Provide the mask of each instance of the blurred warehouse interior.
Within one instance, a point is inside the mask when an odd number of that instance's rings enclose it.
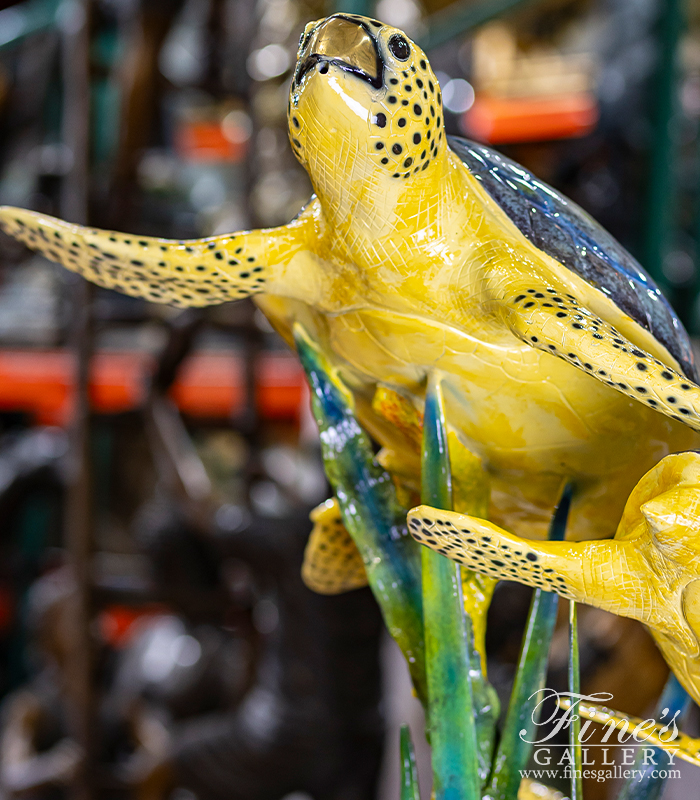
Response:
[[[418,706],[368,588],[333,597],[316,596],[302,584],[300,569],[311,509],[329,496],[301,367],[250,300],[184,312],[92,287],[0,234],[0,697],[0,792],[3,797],[166,800],[356,800],[398,798],[397,724],[421,724]],[[579,203],[634,254],[660,284],[693,336],[700,332],[700,3],[678,0],[348,0],[329,6],[307,0],[0,0],[0,201],[104,228],[180,239],[288,222],[312,192],[286,141],[286,99],[299,36],[306,22],[334,11],[364,12],[403,29],[427,49],[442,87],[448,132],[492,144]],[[659,694],[667,669],[641,626],[591,609],[581,609],[583,689],[613,691],[617,706],[642,717]],[[500,584],[489,618],[489,677],[504,698],[512,680],[530,593],[521,586]],[[567,642],[564,635],[554,643],[548,686],[564,686]],[[586,800],[603,800],[614,787],[594,783],[585,787]],[[692,769],[683,781],[686,798],[699,779]],[[428,781],[425,744],[419,754]]]

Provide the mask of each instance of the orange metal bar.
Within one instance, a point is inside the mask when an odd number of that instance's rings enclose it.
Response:
[[[39,351],[1,350],[0,355],[0,411],[21,411],[32,415],[39,424],[64,426],[68,421],[74,394],[72,362],[70,352],[61,350]],[[234,353],[198,353],[186,360],[170,393],[182,412],[195,417],[215,419],[228,419],[241,411],[244,400],[243,367],[241,359]],[[90,390],[92,409],[99,413],[119,413],[137,408],[143,399],[148,376],[154,365],[151,356],[142,353],[100,352],[92,359]],[[302,399],[303,371],[292,354],[267,353],[262,355],[258,364],[256,394],[259,413],[266,419],[297,419]]]
[[[582,92],[574,94],[543,97],[502,98],[479,94],[472,107],[463,115],[462,124],[465,133],[485,143],[500,144],[579,137],[591,132],[597,124],[599,113],[595,96]]]

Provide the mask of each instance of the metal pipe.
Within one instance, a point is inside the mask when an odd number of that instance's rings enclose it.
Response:
[[[93,612],[93,580],[92,569],[94,540],[93,495],[90,444],[89,368],[93,350],[92,287],[82,278],[76,276],[71,291],[72,315],[70,342],[75,364],[75,391],[67,483],[66,516],[66,546],[76,585],[70,660],[67,666],[68,720],[71,735],[81,748],[82,758],[70,790],[71,800],[92,800],[96,795],[94,783],[95,747],[95,689],[93,677],[95,656],[91,628]],[[90,129],[90,97],[89,32],[90,0],[69,0],[62,5],[61,19],[63,54],[62,58],[64,101],[63,114],[63,139],[72,154],[72,164],[63,184],[60,204],[62,217],[73,222],[84,224],[88,221]]]
[[[650,157],[643,253],[643,264],[662,289],[667,288],[662,269],[673,225],[673,208],[676,195],[675,164],[676,137],[673,128],[678,106],[677,80],[678,76],[678,56],[680,40],[684,26],[684,0],[665,0],[659,3],[659,51],[654,90],[653,127],[653,145]]]
[[[28,1],[5,9],[0,12],[0,50],[12,47],[20,43],[28,36],[53,28],[56,23],[57,11],[59,7],[59,0],[28,0]]]
[[[426,32],[418,38],[418,44],[425,50],[433,49],[487,22],[532,0],[485,0],[475,3],[469,0],[460,0],[431,15],[425,20]]]

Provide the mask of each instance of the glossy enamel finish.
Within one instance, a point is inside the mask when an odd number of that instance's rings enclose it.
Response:
[[[407,660],[414,687],[422,702],[426,696],[425,663],[420,575],[420,554],[405,529],[405,508],[399,504],[391,477],[375,463],[370,440],[355,419],[352,396],[302,326],[297,324],[294,330],[295,343],[311,387],[312,409],[318,425],[326,473],[338,499],[345,527],[352,538],[365,566],[367,579],[382,611],[389,632],[397,642]]]
[[[555,499],[569,480],[575,488],[568,535],[576,540],[610,536],[634,483],[667,454],[697,446],[698,436],[684,424],[700,426],[700,394],[692,381],[682,390],[688,363],[685,333],[662,312],[645,326],[633,317],[632,300],[615,289],[630,264],[599,230],[569,216],[559,230],[574,238],[575,267],[566,261],[564,241],[542,227],[529,236],[520,219],[529,199],[534,213],[561,214],[558,196],[540,183],[532,196],[526,176],[499,195],[485,178],[484,169],[449,148],[444,133],[440,89],[424,53],[407,39],[408,55],[391,43],[401,32],[370,19],[341,15],[307,26],[289,100],[290,144],[311,177],[316,196],[294,222],[277,229],[243,232],[189,242],[159,240],[85,229],[18,209],[0,209],[0,222],[13,235],[97,283],[153,300],[181,305],[206,305],[250,294],[291,344],[293,324],[300,321],[353,394],[358,420],[385,449],[382,459],[411,488],[419,487],[420,444],[390,422],[373,398],[389,389],[421,413],[427,376],[433,369],[441,371],[448,430],[483,463],[491,481],[490,519],[529,538],[545,538]],[[526,292],[574,298],[565,312],[544,300],[530,309]],[[584,338],[557,317],[585,313],[590,336]],[[595,277],[585,257],[582,235],[599,239]],[[630,354],[639,350],[655,368],[641,374]],[[673,404],[667,401],[666,366],[674,386]],[[614,378],[607,374],[611,359],[619,369]],[[687,418],[674,410],[681,399]],[[371,50],[378,61],[371,70]]]
[[[697,379],[692,349],[687,334],[673,311],[648,274],[624,248],[576,204],[560,195],[521,166],[483,145],[477,145],[462,139],[450,138],[450,146],[468,167],[470,171],[529,241],[611,298],[617,306],[655,336],[681,365],[686,377]]]
[[[401,770],[400,793],[400,800],[421,800],[420,793],[414,748],[410,732],[408,725],[402,725],[400,732],[400,748]]]
[[[594,542],[531,542],[506,532],[491,523],[468,516],[421,507],[409,512],[409,530],[417,540],[470,568],[500,579],[514,580],[555,592],[570,599],[599,607],[613,613],[638,619],[648,626],[665,658],[684,687],[696,702],[700,701],[700,549],[700,453],[690,452],[667,457],[641,479],[628,500],[614,539]]]
[[[427,720],[432,751],[433,790],[436,800],[480,800],[482,780],[486,780],[490,763],[489,751],[481,777],[474,755],[479,749],[470,675],[472,653],[469,647],[468,621],[465,614],[459,566],[426,548],[421,548],[421,564],[426,673],[428,691]],[[426,397],[423,432],[421,501],[440,509],[451,509],[453,504],[449,450],[442,394],[438,375],[430,378]]]

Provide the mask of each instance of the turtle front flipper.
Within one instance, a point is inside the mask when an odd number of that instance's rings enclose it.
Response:
[[[631,572],[630,582],[634,580],[634,550],[625,543],[612,540],[601,540],[581,542],[542,542],[522,539],[485,520],[420,505],[408,513],[408,529],[414,539],[469,569],[500,580],[515,581],[619,614],[639,618],[643,610],[634,591],[620,583],[620,576]]]
[[[333,498],[320,505],[311,512],[311,519],[314,525],[305,550],[302,568],[302,578],[307,587],[318,593],[330,595],[342,593],[369,585],[362,558],[354,542],[343,523],[338,500]]]
[[[285,227],[227,234],[201,239],[180,241],[112,232],[71,224],[43,214],[11,207],[0,207],[0,227],[8,234],[49,259],[101,286],[152,301],[183,307],[211,305],[274,290],[274,284],[292,258],[310,240],[309,217],[303,215]]]
[[[531,346],[564,360],[617,391],[695,429],[700,431],[700,388],[694,383],[675,369],[631,342],[615,328],[580,304],[573,295],[560,292],[553,288],[544,286],[538,288],[530,285],[526,288],[509,288],[509,297],[502,300],[506,323],[514,334]]]
[[[700,550],[700,453],[686,452],[667,456],[641,478],[628,499],[614,539],[578,542],[535,542],[515,536],[482,519],[422,506],[408,512],[408,529],[416,540],[471,569],[499,579],[516,581],[618,614],[639,620],[648,626],[665,659],[684,688],[696,702],[700,702],[700,581],[697,567]]]

